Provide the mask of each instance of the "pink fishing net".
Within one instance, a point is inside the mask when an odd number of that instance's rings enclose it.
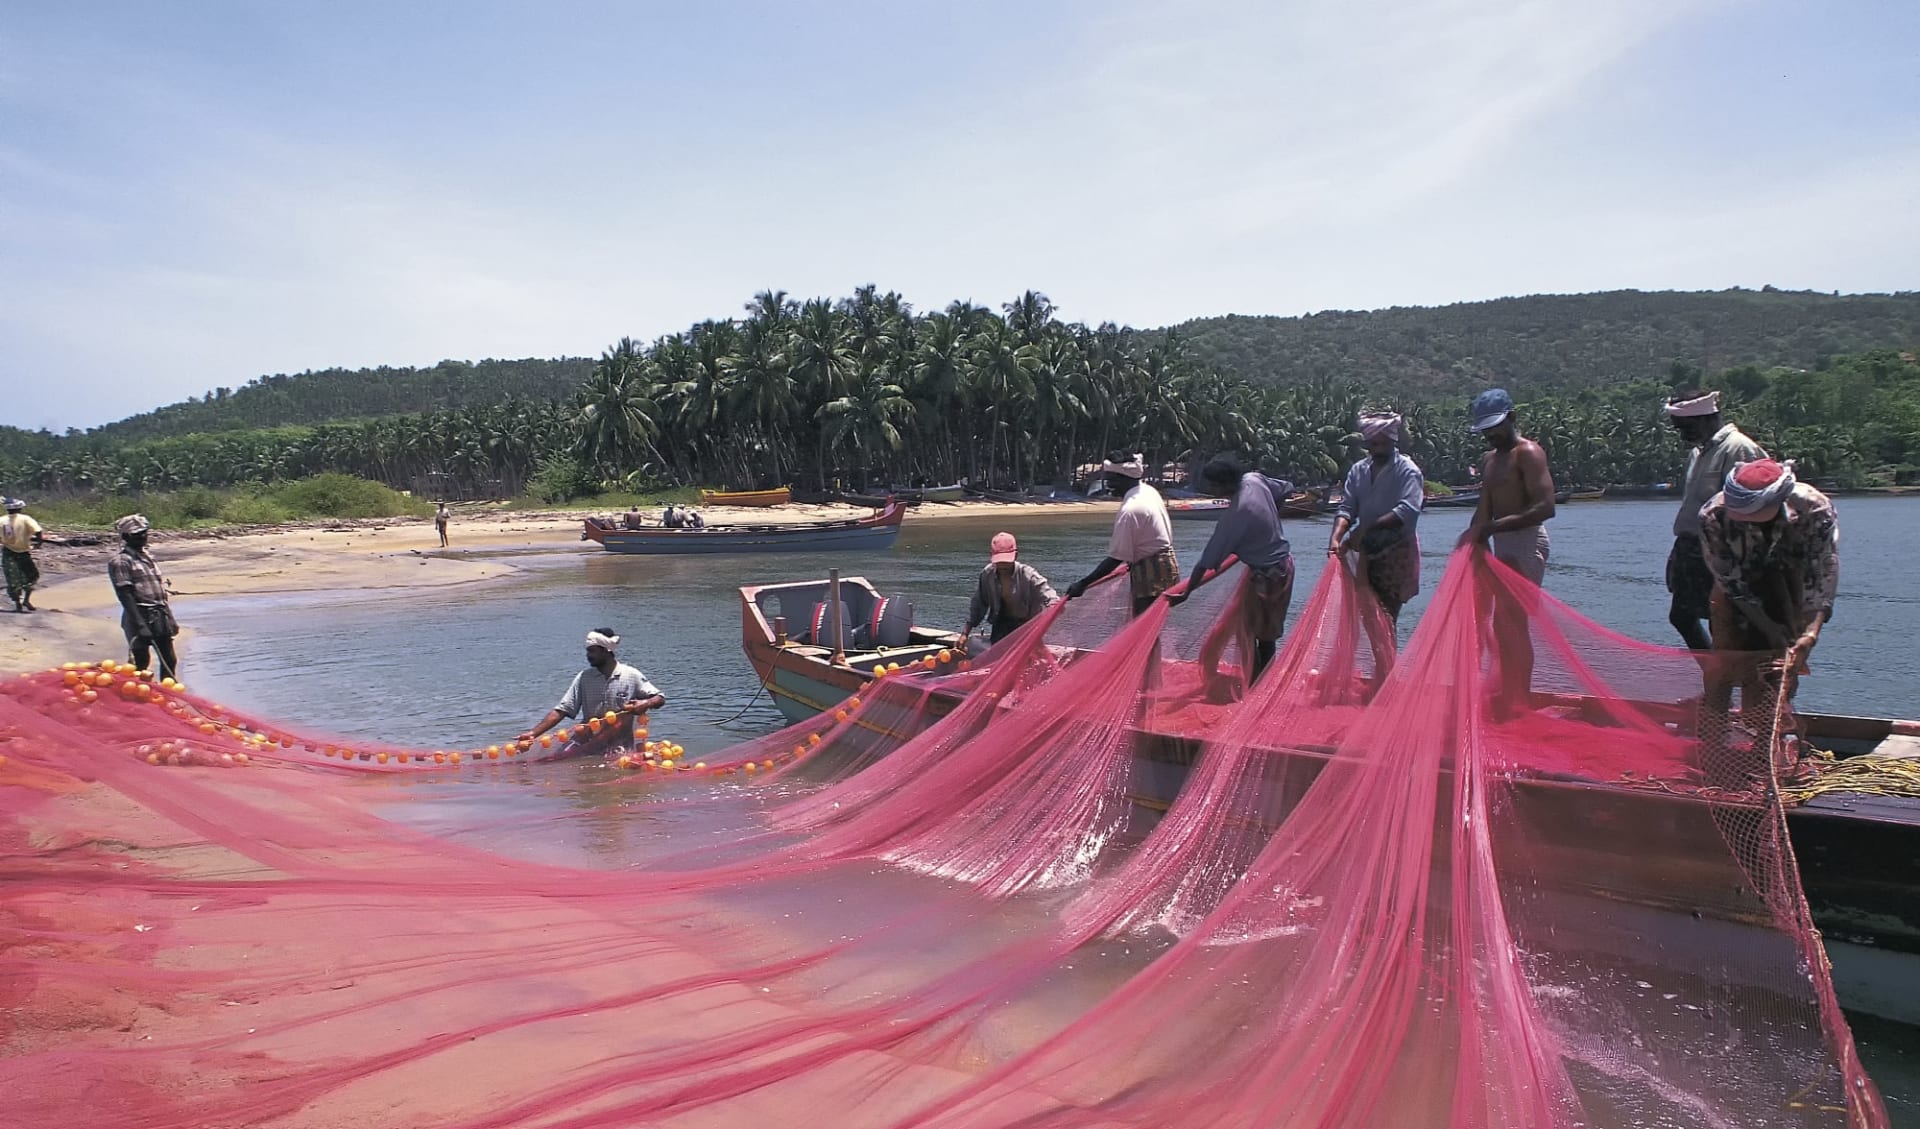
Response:
[[[1737,721],[1702,715],[1700,661],[1607,633],[1480,556],[1457,557],[1405,652],[1388,668],[1378,610],[1342,569],[1328,568],[1263,677],[1247,686],[1237,569],[1175,606],[1129,617],[1124,583],[1054,608],[984,655],[879,680],[829,715],[697,762],[579,740],[474,755],[343,744],[89,670],[52,672],[6,683],[0,750],[0,1004],[8,1016],[0,1085],[13,1126],[1115,1126],[1882,1126],[1886,1116],[1853,1051],[1799,887],[1755,703]],[[489,777],[562,755],[629,758],[603,776],[604,804],[532,813],[462,802]],[[1520,615],[1532,647],[1531,673],[1493,628],[1500,613]]]

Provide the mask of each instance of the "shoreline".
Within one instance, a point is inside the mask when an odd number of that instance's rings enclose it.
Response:
[[[193,636],[192,602],[197,599],[348,589],[368,591],[436,588],[495,580],[517,572],[513,558],[599,552],[598,547],[579,538],[582,522],[593,510],[458,512],[449,529],[450,547],[440,550],[430,517],[332,520],[259,528],[231,527],[207,531],[155,531],[150,547],[174,594],[185,641]],[[118,605],[105,576],[107,560],[119,550],[117,540],[108,535],[99,546],[45,546],[33,554],[43,573],[31,615],[0,611],[0,678],[57,666],[62,662],[126,658]],[[911,524],[1056,514],[1110,514],[1116,503],[1006,503],[970,500],[952,503],[924,503],[908,512]],[[794,504],[766,509],[703,508],[711,524],[769,524],[852,518],[872,512],[863,506]]]

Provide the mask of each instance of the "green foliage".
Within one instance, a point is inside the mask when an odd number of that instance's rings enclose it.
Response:
[[[545,460],[529,482],[528,493],[534,498],[547,504],[564,503],[596,494],[599,490],[600,480],[583,462],[569,455],[554,455]]]
[[[329,474],[267,488],[251,487],[220,491],[202,487],[130,495],[114,494],[53,501],[35,506],[33,511],[50,526],[69,528],[109,528],[118,517],[136,512],[145,514],[157,529],[179,529],[231,524],[272,524],[319,518],[369,518],[426,515],[432,508],[380,484],[340,474]]]
[[[66,437],[0,428],[0,484],[42,498],[156,496],[199,485],[255,516],[281,512],[278,485],[327,473],[349,474],[434,499],[535,497],[548,504],[592,496],[607,486],[642,492],[701,483],[737,488],[971,482],[999,489],[1075,481],[1080,467],[1115,449],[1144,453],[1151,465],[1191,463],[1225,449],[1303,484],[1333,483],[1358,452],[1351,430],[1361,408],[1394,407],[1408,417],[1409,451],[1432,481],[1464,485],[1484,446],[1464,425],[1468,395],[1496,382],[1516,393],[1522,429],[1545,445],[1560,484],[1673,482],[1688,456],[1661,409],[1672,390],[1702,384],[1724,390],[1733,417],[1816,481],[1860,486],[1920,476],[1920,394],[1911,357],[1876,347],[1920,342],[1920,294],[1837,296],[1739,291],[1704,294],[1609,293],[1295,318],[1216,318],[1161,332],[1061,322],[1047,296],[1029,290],[996,310],[961,301],[927,314],[869,285],[842,299],[796,300],[777,290],[756,295],[742,318],[706,321],[646,345],[623,337],[593,362],[502,362],[267,378],[237,392]],[[569,373],[566,399],[502,395],[503,381],[553,379]],[[407,390],[419,412],[362,420]],[[288,504],[303,513],[334,503],[319,495]],[[209,520],[204,496],[182,520]]]
[[[271,493],[273,500],[295,515],[354,518],[405,516],[420,516],[432,511],[430,506],[400,494],[386,485],[339,473],[327,473],[282,485]]]

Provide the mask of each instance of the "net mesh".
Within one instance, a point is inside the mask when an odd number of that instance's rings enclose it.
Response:
[[[1704,691],[1726,661],[1641,645],[1593,624],[1479,555],[1455,558],[1404,654],[1393,660],[1381,611],[1343,569],[1328,568],[1263,676],[1248,685],[1241,570],[1134,618],[1122,583],[1054,607],[981,657],[878,680],[832,713],[699,761],[608,748],[591,727],[548,745],[467,753],[358,746],[277,725],[95,667],[7,682],[0,731],[0,1004],[10,1016],[0,1066],[10,1126],[749,1126],[1880,1126],[1887,1118],[1855,1055],[1797,879],[1771,754],[1787,714],[1764,687],[1733,714]],[[534,812],[445,801],[516,762],[564,756],[628,757],[584,807]]]

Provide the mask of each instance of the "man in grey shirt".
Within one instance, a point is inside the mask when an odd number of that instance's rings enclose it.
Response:
[[[640,669],[617,661],[617,648],[621,639],[608,628],[597,628],[586,635],[587,668],[577,674],[560,700],[537,726],[517,738],[522,744],[535,740],[565,719],[577,717],[588,722],[611,712],[617,715],[606,738],[617,744],[631,744],[635,718],[667,704],[665,698]]]
[[[1403,606],[1419,592],[1421,564],[1416,529],[1424,503],[1424,481],[1421,469],[1397,447],[1404,438],[1402,418],[1394,413],[1374,412],[1359,416],[1358,428],[1369,455],[1352,465],[1347,473],[1328,548],[1329,556],[1350,555],[1357,579],[1370,588],[1391,620],[1396,621]]]
[[[1249,569],[1242,601],[1243,626],[1254,644],[1248,680],[1250,684],[1273,658],[1284,630],[1292,596],[1294,565],[1279,515],[1293,484],[1244,467],[1230,456],[1216,456],[1200,471],[1199,486],[1210,496],[1232,498],[1230,508],[1221,516],[1188,582],[1187,594],[1211,578],[1229,556],[1234,556]],[[1176,604],[1187,597],[1183,595],[1172,600]]]

